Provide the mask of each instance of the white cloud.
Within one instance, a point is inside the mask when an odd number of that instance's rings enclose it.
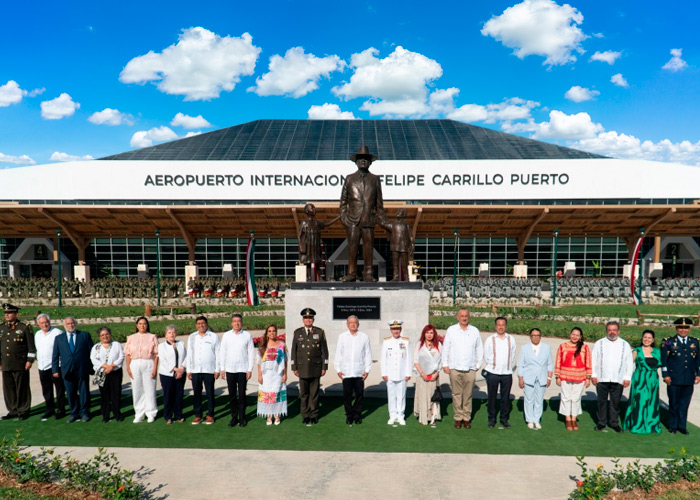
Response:
[[[501,122],[504,129],[510,127],[512,122],[516,120],[523,120],[531,118],[531,110],[541,104],[537,102],[516,97],[503,100],[501,103],[491,103],[486,105],[472,104],[465,104],[446,113],[447,118],[465,122],[483,121],[486,123],[492,123]]]
[[[82,161],[93,160],[94,158],[90,155],[81,156],[71,155],[64,152],[60,152],[56,151],[50,156],[49,161],[65,162],[72,161]]]
[[[572,101],[577,103],[587,101],[593,99],[600,94],[600,92],[579,86],[572,86],[565,94],[565,98]]]
[[[618,58],[622,56],[622,52],[608,51],[601,52],[597,51],[590,57],[589,61],[599,61],[608,63],[609,65],[613,65]]]
[[[27,155],[16,156],[6,155],[0,152],[0,163],[10,163],[18,165],[31,165],[36,164],[36,161],[31,158]]]
[[[72,116],[75,112],[75,110],[80,108],[80,104],[73,101],[71,96],[67,93],[63,93],[58,97],[51,100],[41,102],[41,114],[44,119],[61,119],[65,117]]]
[[[469,123],[479,121],[485,121],[488,117],[488,113],[486,107],[478,104],[465,104],[447,114],[447,118]]]
[[[612,76],[610,81],[617,86],[624,87],[628,87],[629,85],[627,81],[623,76],[621,73],[619,73]]]
[[[10,105],[19,103],[26,94],[27,96],[27,91],[21,89],[16,81],[10,80],[5,84],[0,87],[0,107],[6,107]]]
[[[332,89],[334,94],[347,100],[359,97],[370,97],[359,109],[369,111],[371,116],[384,115],[399,117],[420,116],[431,111],[426,102],[428,94],[428,85],[443,74],[439,63],[421,54],[407,50],[399,46],[390,55],[383,59],[377,58],[378,50],[373,48],[352,55],[350,66],[356,69],[349,82]]]
[[[131,146],[137,148],[142,148],[152,146],[154,141],[157,142],[163,142],[176,139],[178,138],[177,134],[168,127],[164,126],[159,127],[154,127],[147,131],[138,131],[132,135],[130,143]]]
[[[582,140],[572,144],[575,148],[604,155],[627,159],[641,159],[682,163],[691,165],[700,166],[700,141],[693,143],[689,141],[683,141],[679,143],[674,143],[667,139],[654,143],[648,140],[642,141],[636,137],[614,131],[600,132],[594,137]]]
[[[596,38],[604,38],[604,35],[601,33],[594,33],[590,36],[592,36]]]
[[[92,114],[88,119],[89,122],[100,125],[100,124],[114,126],[123,125],[133,125],[133,118],[131,115],[120,112],[118,109],[106,108],[103,110]]]
[[[308,111],[308,118],[314,120],[352,120],[357,119],[351,111],[341,111],[340,107],[336,104],[325,103],[322,105],[312,105]]]
[[[557,110],[553,110],[549,113],[550,121],[538,123],[530,122],[521,126],[519,131],[523,131],[527,130],[534,131],[533,138],[542,139],[585,139],[594,137],[597,133],[601,132],[605,129],[601,124],[592,122],[590,115],[584,112],[569,115]],[[509,131],[518,131],[515,127]]]
[[[303,47],[294,47],[289,49],[283,57],[275,55],[270,58],[269,67],[269,72],[256,79],[256,85],[246,89],[261,96],[284,95],[299,98],[318,88],[318,80],[322,77],[328,78],[330,73],[338,70],[342,71],[346,64],[336,55],[331,55],[321,58],[305,53]]]
[[[661,68],[668,70],[672,72],[677,72],[683,70],[688,66],[686,62],[682,59],[682,49],[671,49],[670,54],[671,52],[672,58]]]
[[[584,53],[581,43],[587,37],[578,26],[583,20],[583,15],[575,8],[567,4],[561,6],[552,0],[527,0],[506,9],[501,15],[492,17],[480,32],[485,36],[490,36],[503,43],[506,47],[513,48],[516,56],[521,59],[531,55],[538,55],[546,58],[543,64],[551,66],[577,61],[573,52]]]
[[[211,125],[201,114],[195,117],[191,116],[178,112],[170,123],[171,126],[180,126],[186,129],[205,128],[211,127]]]
[[[145,83],[151,81],[156,82],[157,89],[167,94],[184,95],[186,101],[207,100],[218,97],[222,91],[232,91],[243,75],[252,75],[261,49],[252,44],[252,35],[245,33],[239,37],[222,37],[202,27],[184,29],[177,43],[166,48],[160,54],[150,51],[129,61],[121,73],[119,80],[124,83]]]
[[[184,137],[185,138],[187,138],[197,136],[202,134],[202,132],[200,131],[190,131],[189,133],[188,131]]]

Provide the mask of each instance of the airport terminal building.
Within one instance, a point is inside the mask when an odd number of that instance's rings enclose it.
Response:
[[[20,167],[0,171],[4,191],[0,198],[0,277],[55,276],[54,249],[60,244],[63,276],[72,276],[74,265],[89,269],[89,276],[137,276],[139,265],[147,265],[154,274],[159,249],[161,273],[167,277],[184,277],[186,266],[196,265],[200,276],[221,277],[226,266],[237,276],[244,275],[246,242],[252,230],[256,238],[256,277],[293,278],[298,255],[297,229],[307,202],[315,203],[319,221],[335,219],[344,176],[356,171],[349,157],[365,144],[378,158],[370,170],[382,178],[385,209],[391,219],[398,208],[405,208],[415,236],[415,258],[422,276],[477,275],[481,263],[488,263],[491,276],[510,276],[515,265],[526,265],[528,276],[545,278],[552,274],[552,256],[557,232],[557,270],[569,261],[580,276],[620,276],[642,229],[646,238],[641,254],[665,277],[700,276],[700,168],[677,164],[613,159],[449,120],[260,120],[92,161]],[[323,231],[329,279],[344,274],[344,229],[339,221]],[[385,231],[377,226],[377,254],[375,260],[380,275],[390,255]]]

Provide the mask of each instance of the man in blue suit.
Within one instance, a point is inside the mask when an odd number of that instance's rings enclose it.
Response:
[[[553,363],[549,345],[541,343],[541,331],[534,327],[529,334],[531,343],[524,345],[521,350],[518,362],[518,375],[519,387],[524,390],[524,408],[527,425],[530,429],[541,429],[540,421],[543,410],[543,401],[546,388],[551,384],[553,368]]]
[[[70,411],[70,416],[67,420],[68,424],[80,419],[84,422],[89,421],[90,399],[89,380],[92,370],[92,364],[90,358],[90,353],[94,343],[89,333],[76,330],[76,323],[74,317],[67,317],[64,321],[65,332],[57,336],[54,343],[52,366],[53,377],[57,378],[62,376],[67,394]]]
[[[694,389],[694,385],[700,383],[700,340],[689,335],[693,321],[689,318],[679,318],[674,323],[678,335],[663,339],[661,345],[662,378],[667,385],[667,390],[669,406],[669,431],[672,435],[677,432],[686,435],[690,432],[687,429],[687,415]]]

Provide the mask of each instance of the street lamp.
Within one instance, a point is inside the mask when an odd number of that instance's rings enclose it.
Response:
[[[156,265],[157,277],[156,281],[157,293],[157,306],[160,307],[161,305],[161,294],[160,271],[160,259],[159,236],[160,233],[158,228],[155,229],[156,245]]]
[[[642,296],[643,288],[644,266],[644,259],[642,255],[642,258],[638,258],[639,265],[638,288],[638,305],[643,305],[643,300]],[[641,240],[644,240],[645,228],[640,228],[640,236]],[[641,252],[641,245],[640,243],[640,254]]]
[[[58,307],[61,308],[62,306],[62,273],[61,250],[60,246],[61,238],[61,230],[60,228],[56,230],[57,238],[57,262],[58,270],[57,268],[58,274],[57,272],[58,280]]]
[[[553,277],[552,300],[552,306],[556,306],[557,280],[557,272],[556,265],[557,267],[558,249],[558,237],[559,229],[555,227],[554,234],[554,247],[552,267]]]

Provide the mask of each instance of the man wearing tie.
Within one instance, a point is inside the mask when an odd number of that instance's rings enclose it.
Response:
[[[700,383],[700,341],[696,338],[689,336],[690,330],[693,323],[690,318],[680,318],[674,322],[677,335],[663,340],[661,346],[662,377],[667,386],[669,409],[669,432],[673,435],[676,431],[685,435],[689,433],[687,429],[687,415],[694,389],[694,385]]]
[[[92,369],[90,354],[93,344],[91,336],[86,332],[76,330],[76,323],[74,317],[66,317],[64,321],[65,332],[57,336],[54,343],[52,366],[53,377],[57,378],[62,376],[67,394],[70,411],[70,416],[66,423],[71,423],[80,419],[84,422],[89,421],[90,400],[89,379]]]

